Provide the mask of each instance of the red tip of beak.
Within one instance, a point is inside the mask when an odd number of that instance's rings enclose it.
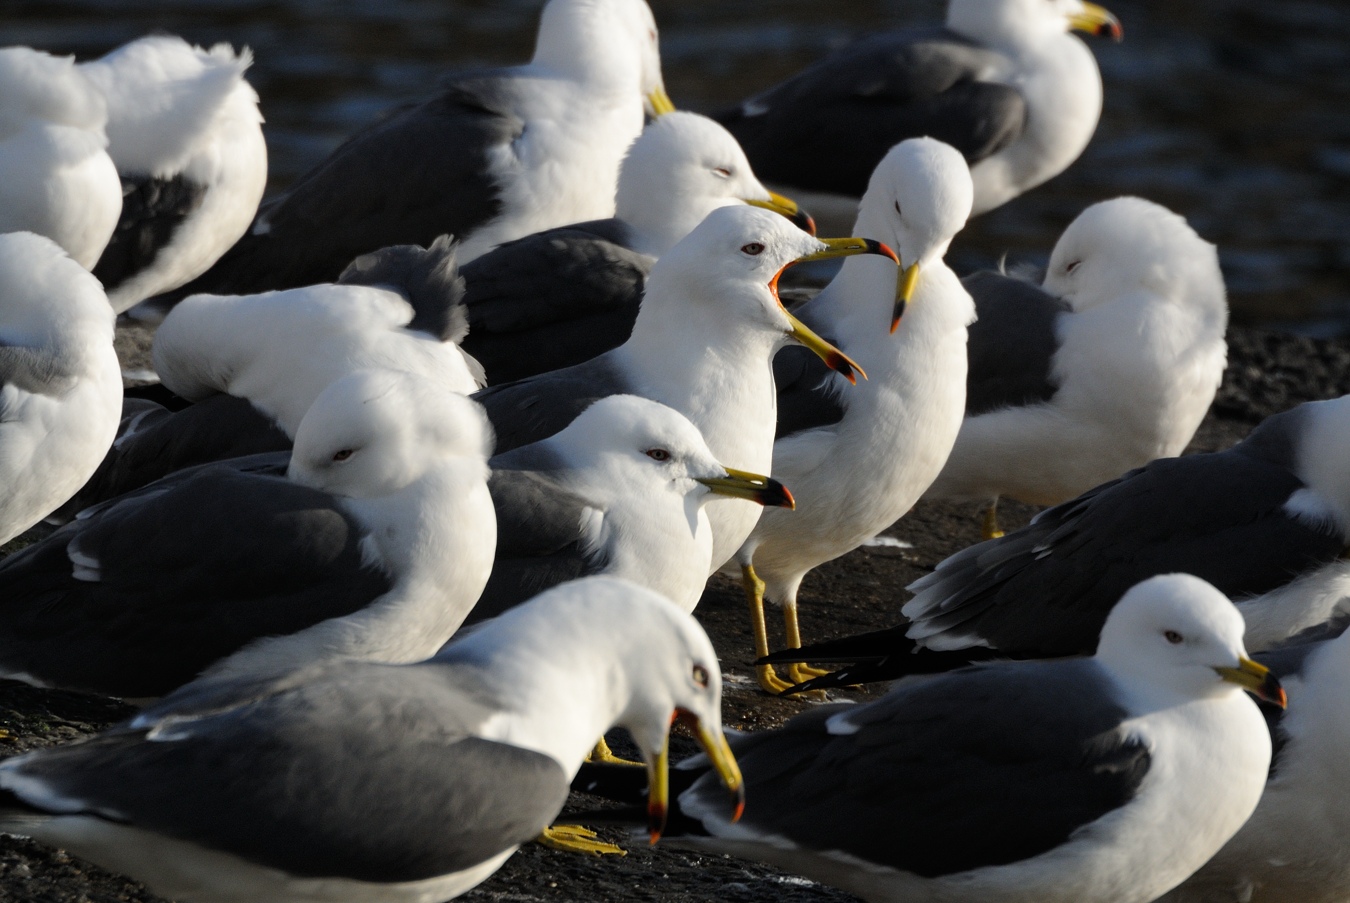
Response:
[[[900,264],[900,260],[895,252],[885,244],[877,241],[878,250],[881,255],[886,256],[893,260],[899,267]]]
[[[857,385],[857,378],[855,368],[851,361],[841,354],[831,354],[826,362],[828,367],[832,370],[838,372],[843,376],[853,385]]]

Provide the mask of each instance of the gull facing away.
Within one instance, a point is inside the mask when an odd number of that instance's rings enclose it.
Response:
[[[1114,605],[1130,586],[1155,574],[1184,570],[1208,581],[1231,599],[1246,620],[1246,646],[1259,652],[1343,615],[1350,607],[1350,474],[1342,451],[1350,441],[1350,396],[1311,403],[1268,417],[1245,440],[1227,451],[1161,459],[1038,515],[1027,527],[956,553],[908,588],[916,594],[902,609],[909,624],[805,647],[788,659],[863,663],[808,685],[812,688],[894,678],[984,656],[1047,657],[1085,653]]]
[[[834,340],[868,372],[869,380],[845,391],[829,376],[815,418],[804,418],[799,405],[792,427],[781,425],[773,449],[773,470],[793,492],[798,504],[793,512],[765,511],[737,554],[751,608],[758,659],[768,654],[763,602],[767,598],[783,607],[788,646],[801,646],[796,613],[798,586],[809,571],[858,547],[905,514],[940,471],[961,426],[966,384],[966,330],[975,313],[974,302],[942,259],[953,237],[967,222],[973,193],[968,168],[958,151],[934,139],[912,139],[899,144],[881,162],[862,201],[854,233],[879,236],[898,251],[905,274],[882,261],[858,257],[845,261],[840,274],[798,315]],[[767,664],[757,669],[761,687],[777,693],[788,687]],[[802,681],[802,669],[793,669],[794,681]]]
[[[471,331],[464,346],[483,363],[493,385],[584,362],[621,344],[631,333],[651,265],[697,226],[712,210],[725,206],[747,204],[779,212],[813,235],[815,223],[791,200],[768,191],[755,176],[737,141],[721,126],[704,116],[674,111],[651,122],[630,148],[620,171],[614,217],[547,230],[502,245],[464,266]]]
[[[494,616],[561,582],[595,574],[620,577],[662,594],[692,613],[706,585],[714,538],[704,505],[721,498],[749,499],[762,505],[792,508],[793,496],[779,481],[728,469],[717,462],[700,433],[682,414],[656,402],[626,394],[599,399],[557,435],[492,458],[489,485],[497,515],[498,541],[492,576],[467,621],[473,622]]]
[[[979,319],[971,332],[966,418],[948,463],[925,497],[995,500],[1002,494],[1033,505],[1056,505],[1156,458],[1180,455],[1202,421],[1221,382],[1226,364],[1228,305],[1216,248],[1200,238],[1180,216],[1146,200],[1124,197],[1093,205],[1076,218],[1056,244],[1042,287],[986,272],[964,280],[975,299]],[[998,536],[995,509],[990,507],[984,538]]]
[[[647,806],[652,839],[660,835],[666,814],[667,735],[676,717],[687,719],[739,807],[741,778],[720,727],[721,680],[714,648],[695,621],[659,595],[613,578],[592,578],[554,589],[417,664],[327,663],[279,676],[197,681],[131,720],[82,742],[8,759],[0,768],[0,830],[40,840],[144,882],[157,894],[190,903],[426,903],[457,897],[485,879],[559,814],[571,780],[596,738],[613,725],[627,728],[642,753],[652,789]]]
[[[456,270],[456,245],[444,236],[427,248],[394,246],[356,260],[338,282],[252,296],[193,296],[175,307],[155,333],[153,362],[167,389],[194,404],[173,412],[154,405],[128,403],[116,442],[94,476],[65,509],[66,515],[134,490],[176,470],[237,456],[288,449],[304,415],[324,389],[342,377],[361,369],[394,369],[414,373],[449,390],[466,394],[483,385],[482,367],[459,347],[468,327],[463,302],[465,287]]]
[[[264,204],[248,233],[209,272],[177,293],[176,298],[199,292],[243,294],[333,281],[356,256],[399,244],[429,245],[438,235],[453,234],[462,239],[461,260],[467,262],[499,244],[549,228],[613,215],[620,160],[642,129],[647,105],[657,114],[672,110],[662,83],[656,24],[645,0],[552,0],[543,8],[533,60],[524,66],[458,74],[442,81],[440,94],[422,103],[405,106],[354,135],[280,197]]]
[[[421,377],[392,371],[359,371],[326,388],[302,422],[284,479],[274,458],[188,470],[91,510],[44,540],[0,561],[0,674],[35,684],[134,698],[162,696],[208,669],[219,676],[275,673],[316,660],[346,657],[398,662],[415,661],[433,655],[457,628],[481,592],[490,574],[497,530],[487,485],[490,432],[480,406]]]
[[[769,473],[777,411],[771,357],[792,339],[808,347],[852,382],[860,370],[849,358],[811,332],[783,307],[777,293],[778,278],[792,264],[819,258],[874,254],[896,258],[886,246],[866,239],[816,239],[797,228],[780,215],[739,204],[718,209],[654,265],[638,318],[626,343],[583,364],[483,390],[474,396],[484,404],[496,432],[499,454],[557,433],[595,400],[613,394],[635,394],[665,404],[687,417],[699,430],[720,463],[753,474]],[[728,501],[708,510],[714,537],[712,569],[720,568],[748,537],[762,508],[748,501]]]
[[[949,0],[945,27],[875,34],[822,59],[800,73],[716,117],[739,139],[759,174],[769,182],[857,197],[865,191],[872,170],[894,144],[907,138],[929,136],[955,146],[969,161],[975,188],[973,216],[990,211],[1063,171],[1084,151],[1096,128],[1102,108],[1102,80],[1092,53],[1070,30],[1122,39],[1121,24],[1103,8],[1080,0]]]
[[[53,240],[86,270],[93,268],[113,234],[122,206],[122,190],[116,167],[107,152],[107,106],[96,86],[79,70],[72,57],[56,57],[25,47],[0,48],[0,233],[32,232]]]
[[[1182,882],[1237,832],[1258,805],[1270,761],[1271,743],[1263,717],[1245,690],[1282,704],[1285,693],[1267,669],[1245,657],[1242,619],[1221,593],[1190,575],[1166,575],[1132,588],[1106,621],[1095,657],[1052,661],[992,663],[897,685],[885,697],[865,705],[819,707],[778,729],[739,735],[731,743],[745,776],[748,807],[735,824],[724,801],[711,796],[706,761],[683,762],[672,774],[674,805],[666,837],[697,849],[762,860],[879,903],[1145,903]],[[606,794],[604,766],[586,766],[574,788]]]
[[[1345,633],[1346,619],[1313,632],[1319,636],[1301,636],[1287,646],[1255,656],[1277,676],[1288,692],[1288,709],[1263,706],[1275,747],[1270,774],[1257,810],[1237,835],[1186,883],[1160,899],[1158,903],[1340,903],[1350,896],[1350,779],[1344,752],[1350,740],[1346,688],[1350,683],[1350,633]]]
[[[99,282],[50,238],[25,232],[0,235],[0,544],[26,531],[66,502],[93,474],[115,437],[122,405],[121,369],[113,346],[114,315]]]
[[[123,204],[117,228],[93,271],[104,285],[114,309],[120,313],[146,298],[178,287],[202,274],[245,233],[255,214],[267,181],[267,157],[256,93],[243,76],[253,61],[249,50],[237,53],[225,43],[206,50],[169,35],[153,35],[133,41],[78,68],[102,93],[108,110],[108,152],[122,180]]]

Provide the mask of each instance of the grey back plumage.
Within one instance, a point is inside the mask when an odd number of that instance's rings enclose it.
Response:
[[[425,248],[415,245],[403,245],[388,247],[358,257],[342,273],[338,280],[339,284],[349,284],[388,287],[403,295],[413,307],[414,315],[406,328],[428,333],[443,342],[460,344],[469,331],[469,320],[464,304],[466,285],[457,265],[457,246],[452,236],[442,235]]]
[[[1054,356],[1059,348],[1056,327],[1059,318],[1072,310],[1069,304],[1027,281],[991,272],[979,272],[963,278],[962,283],[975,301],[978,320],[969,327],[966,417],[975,416],[1003,408],[1027,406],[1050,401],[1059,387],[1052,373]]]

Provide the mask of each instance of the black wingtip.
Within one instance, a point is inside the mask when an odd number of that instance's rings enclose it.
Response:
[[[416,245],[391,246],[356,258],[343,272],[338,283],[388,287],[403,294],[413,307],[414,315],[407,328],[428,333],[443,342],[460,343],[468,333],[469,321],[464,303],[466,284],[459,272],[457,257],[458,246],[452,236],[442,234],[425,249]]]

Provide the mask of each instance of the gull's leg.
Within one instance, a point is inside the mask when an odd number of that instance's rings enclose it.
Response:
[[[788,599],[783,602],[783,612],[787,647],[793,649],[801,648],[802,644],[801,639],[795,590]],[[818,669],[802,663],[793,663],[788,666],[788,676],[795,683],[802,683],[813,678],[823,676],[831,672],[827,670]]]
[[[982,534],[985,541],[1003,537],[1005,533],[1000,527],[997,514],[998,498],[996,497],[983,514],[982,525]]]
[[[742,581],[749,605],[755,645],[755,656],[757,660],[769,654],[764,608],[764,595],[765,585],[755,572],[752,563],[742,563]],[[772,665],[756,665],[756,674],[762,689],[776,695],[790,688],[793,685],[780,679]]]

